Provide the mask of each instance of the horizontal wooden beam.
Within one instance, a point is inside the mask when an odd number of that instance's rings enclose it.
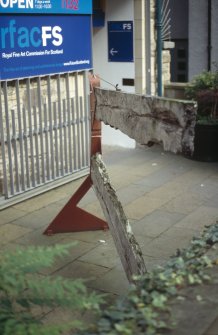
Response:
[[[195,103],[190,101],[177,100],[140,95],[96,88],[95,93],[97,99],[95,117],[107,124],[118,129],[141,144],[147,144],[158,143],[162,144],[164,150],[176,153],[192,154],[194,150],[194,130],[196,121],[197,107]]]

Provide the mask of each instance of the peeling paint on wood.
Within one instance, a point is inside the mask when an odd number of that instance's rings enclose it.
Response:
[[[96,108],[96,119],[100,120],[109,125],[118,129],[141,144],[148,144],[152,142],[162,144],[164,149],[175,153],[192,154],[194,150],[194,129],[196,121],[197,107],[194,102],[147,96],[95,88],[95,92],[97,101]]]
[[[117,251],[119,255],[127,277],[130,282],[134,282],[133,276],[141,275],[145,273],[146,269],[141,250],[134,236],[129,222],[124,212],[122,205],[119,200],[114,189],[111,185],[107,171],[99,153],[91,157],[91,177],[94,187],[96,194],[98,198],[111,232]]]

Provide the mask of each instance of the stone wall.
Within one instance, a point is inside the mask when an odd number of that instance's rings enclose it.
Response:
[[[156,62],[157,56],[157,46],[156,42],[157,38],[156,27],[156,4],[155,0],[134,0],[134,8],[135,42],[135,85],[135,92],[139,94],[145,94],[150,91],[151,95],[156,95],[157,89],[157,66]],[[170,82],[170,54],[169,50],[163,50],[163,85]],[[148,19],[151,22],[147,22]]]
[[[151,0],[150,3],[150,14],[151,38],[151,94],[156,96],[157,92],[157,45],[156,41],[157,41],[156,20],[156,2],[155,0]],[[163,50],[162,55],[162,78],[163,86],[167,83],[171,82],[170,81],[170,65],[171,59],[169,50]]]
[[[163,86],[169,83],[170,83],[171,78],[170,73],[170,66],[171,60],[170,51],[168,50],[163,50],[163,57],[162,68],[163,82]]]

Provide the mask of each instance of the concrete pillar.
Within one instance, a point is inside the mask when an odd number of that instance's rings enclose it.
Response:
[[[146,92],[146,54],[145,27],[145,16],[146,18],[145,11],[145,0],[135,0],[134,3],[134,11],[135,33],[135,85],[135,89],[136,93],[141,94],[145,94]]]

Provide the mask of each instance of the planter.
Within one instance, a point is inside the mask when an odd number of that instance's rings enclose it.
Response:
[[[209,124],[207,125],[203,124],[196,124],[195,129],[194,148],[194,152],[192,157],[189,157],[195,160],[207,162],[217,162],[218,160],[218,124]]]

